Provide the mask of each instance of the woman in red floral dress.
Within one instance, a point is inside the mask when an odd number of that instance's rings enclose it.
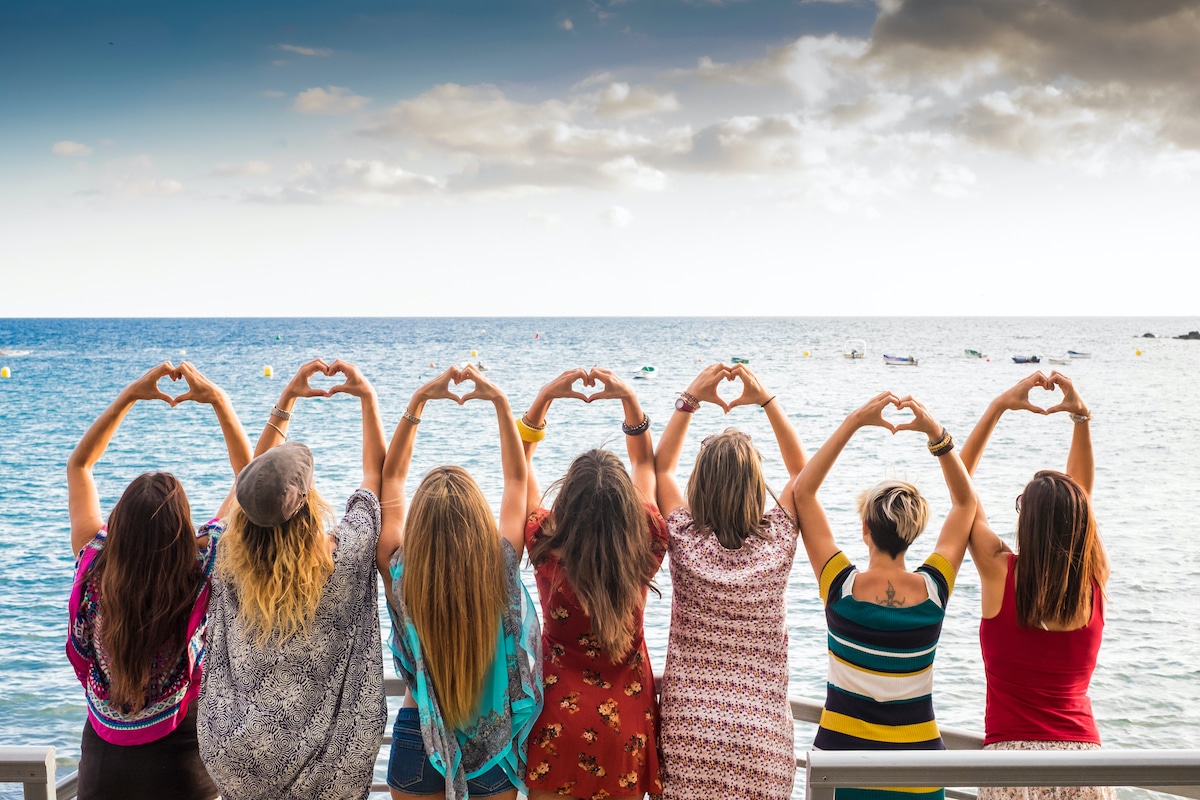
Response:
[[[652,501],[656,490],[650,425],[630,387],[606,369],[570,370],[544,386],[518,425],[529,461],[545,432],[545,415],[554,398],[621,399],[624,410],[624,429],[632,476],[613,453],[595,449],[577,457],[560,483],[553,510],[542,509],[539,488],[530,469],[528,484],[526,543],[535,571],[543,613],[543,679],[546,704],[529,737],[527,782],[530,800],[567,796],[594,800],[640,797],[661,794],[657,746],[657,699],[642,626],[646,596],[666,550],[666,525]],[[602,385],[603,390],[586,396],[572,388],[577,381],[587,386]]]

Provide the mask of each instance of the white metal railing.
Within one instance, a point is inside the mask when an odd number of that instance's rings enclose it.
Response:
[[[809,800],[833,800],[833,789],[846,787],[997,786],[1134,786],[1200,800],[1200,750],[981,751],[982,737],[976,733],[939,725],[947,751],[812,751],[797,753],[797,769],[805,771]],[[25,800],[70,800],[76,796],[77,771],[55,783],[55,747],[0,747],[0,783],[22,783]],[[824,704],[808,699],[789,699],[794,720],[818,724]],[[402,696],[406,688],[400,678],[384,678],[387,696]],[[973,793],[947,788],[948,798],[974,798]],[[370,791],[388,793],[386,783],[374,782]],[[381,737],[381,749],[390,746],[390,736]]]
[[[806,782],[808,800],[834,800],[836,789],[852,787],[1000,786],[1137,786],[1175,794],[1194,790],[1200,783],[1200,750],[1104,750],[1086,751],[991,751],[983,752],[923,751],[808,751]]]

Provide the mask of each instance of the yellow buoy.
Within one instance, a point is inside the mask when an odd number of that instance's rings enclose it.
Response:
[[[477,351],[473,349],[471,352],[471,357],[477,357]]]
[[[0,369],[0,378],[7,379],[11,377],[11,372],[9,366],[5,366]]]
[[[803,354],[805,358],[806,357],[810,357],[810,352],[806,350]]]
[[[1142,351],[1139,349],[1135,351],[1135,355],[1140,356],[1142,355]]]
[[[263,375],[266,377],[273,377],[273,367],[270,365],[265,365],[263,369]]]

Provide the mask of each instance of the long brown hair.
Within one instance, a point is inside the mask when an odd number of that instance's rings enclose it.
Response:
[[[726,549],[739,549],[750,536],[763,536],[761,528],[768,494],[774,496],[767,487],[763,476],[760,455],[747,434],[729,427],[722,433],[706,439],[696,457],[695,464],[687,485],[688,507],[696,527],[711,529]]]
[[[98,588],[103,617],[100,640],[108,660],[110,702],[130,714],[143,709],[153,664],[175,664],[187,646],[187,624],[205,578],[199,564],[189,504],[180,482],[168,472],[144,473],[129,484],[108,518],[106,543],[92,564],[89,577]]]
[[[559,485],[551,514],[542,527],[545,534],[530,549],[530,562],[539,563],[551,553],[555,554],[584,611],[592,618],[591,630],[614,664],[629,653],[636,632],[635,615],[644,605],[647,586],[658,592],[651,580],[659,565],[654,557],[642,499],[619,458],[609,451],[595,448],[575,458]]]
[[[235,504],[226,533],[221,540],[217,566],[218,574],[238,588],[238,617],[251,630],[254,642],[261,647],[306,633],[315,615],[327,581],[335,569],[325,533],[333,521],[333,511],[314,489],[310,489],[300,509],[281,526],[267,527],[259,526],[250,521],[241,507]]]
[[[400,595],[417,634],[444,720],[452,728],[469,722],[476,708],[486,672],[494,661],[501,613],[507,602],[507,588],[497,524],[480,489],[466,471],[453,465],[431,469],[413,495],[404,530],[402,579],[392,590]]]
[[[1092,607],[1093,581],[1103,590],[1109,574],[1107,558],[1098,533],[1089,496],[1069,475],[1055,471],[1045,470],[1037,473],[1023,491],[1017,529],[1018,565],[1016,576],[1016,610],[1019,624],[1024,627],[1037,627],[1047,622],[1068,629],[1075,629],[1088,623]]]

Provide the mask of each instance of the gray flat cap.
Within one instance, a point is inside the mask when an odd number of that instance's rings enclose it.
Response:
[[[310,449],[300,443],[288,442],[274,448],[254,459],[241,471],[236,482],[236,499],[250,521],[261,527],[273,527],[282,525],[294,515],[303,505],[312,486],[313,458]]]

